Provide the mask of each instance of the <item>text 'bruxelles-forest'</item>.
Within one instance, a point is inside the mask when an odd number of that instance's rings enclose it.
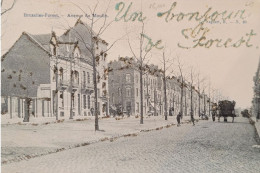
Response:
[[[209,48],[213,47],[220,48],[228,48],[232,47],[234,48],[238,48],[244,45],[246,47],[254,47],[250,42],[253,36],[257,36],[253,29],[251,29],[246,33],[242,34],[240,38],[236,39],[228,38],[208,38],[208,34],[211,30],[205,25],[210,24],[223,24],[224,28],[228,24],[245,24],[247,23],[246,19],[248,16],[245,9],[242,9],[234,11],[228,11],[226,10],[222,11],[214,10],[210,7],[203,12],[198,11],[185,13],[181,12],[175,13],[174,11],[177,6],[177,2],[173,2],[168,9],[156,13],[156,17],[163,20],[167,23],[175,22],[179,23],[184,21],[196,23],[195,27],[185,28],[181,30],[181,34],[187,41],[184,45],[184,43],[177,42],[178,47],[185,49],[195,48],[200,47]],[[117,13],[115,17],[115,21],[134,22],[144,22],[147,18],[142,11],[133,11],[132,8],[133,2],[127,5],[123,2],[116,3],[115,9]],[[162,46],[158,47],[158,44],[162,43],[162,40],[158,40],[155,44],[152,44],[149,46],[151,47],[156,44],[155,48],[160,49],[162,48]],[[149,42],[153,39],[147,36],[145,37],[150,39]],[[258,46],[255,47],[258,48]]]

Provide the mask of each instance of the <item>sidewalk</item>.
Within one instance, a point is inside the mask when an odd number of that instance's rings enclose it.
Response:
[[[144,124],[140,125],[140,118],[131,117],[118,120],[111,118],[99,119],[99,125],[100,131],[94,131],[94,117],[80,121],[80,119],[68,120],[62,121],[58,123],[55,121],[55,117],[51,119],[44,119],[45,121],[38,119],[37,121],[32,119],[32,122],[26,123],[21,122],[17,124],[17,121],[13,120],[8,124],[2,124],[2,165],[10,162],[23,160],[48,154],[57,152],[68,149],[87,145],[101,141],[111,140],[111,142],[119,137],[129,137],[138,135],[140,132],[144,132],[152,130],[159,130],[163,128],[167,128],[176,124],[176,116],[170,117],[169,115],[166,122],[162,116],[158,117],[144,117]],[[188,123],[191,117],[183,117],[182,122]],[[1,121],[5,123],[5,119]],[[49,123],[45,120],[51,121]]]
[[[254,121],[254,125],[256,129],[256,133],[258,133],[255,135],[259,135],[255,138],[257,138],[258,141],[259,139],[258,143],[260,144],[260,121],[259,119],[257,123],[256,118],[257,117],[252,117],[250,118]]]

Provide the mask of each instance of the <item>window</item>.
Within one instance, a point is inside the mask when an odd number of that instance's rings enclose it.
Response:
[[[64,93],[65,92],[61,91],[60,92],[61,105],[62,109],[64,106]]]
[[[139,113],[139,103],[137,101],[136,106],[136,112]]]
[[[131,96],[131,88],[126,88],[126,96],[129,97]]]
[[[138,83],[138,75],[136,75],[135,79],[136,77],[136,83]]]
[[[138,88],[136,88],[136,95],[138,98]]]
[[[87,72],[83,71],[83,87],[87,86],[86,85],[86,73]]]
[[[54,64],[53,71],[53,82],[55,82],[56,78],[56,74],[58,69],[57,68]]]
[[[103,82],[102,84],[102,88],[106,88],[106,82]]]
[[[87,77],[88,85],[90,82],[90,75],[88,71],[87,73]]]
[[[90,95],[88,95],[88,109],[90,109]]]
[[[97,89],[97,96],[100,97],[100,89]]]
[[[79,72],[77,71],[75,71],[75,79],[77,83],[78,85],[79,83]]]
[[[75,97],[74,94],[75,93],[72,93],[71,98],[72,103],[72,107],[73,109],[75,105],[74,102],[75,99],[73,98]]]
[[[60,71],[60,81],[63,81],[63,68],[61,67],[59,71]]]
[[[126,82],[130,83],[128,82],[132,81],[130,79],[130,74],[126,74]]]
[[[83,106],[85,110],[87,106],[86,103],[86,95],[83,95]]]

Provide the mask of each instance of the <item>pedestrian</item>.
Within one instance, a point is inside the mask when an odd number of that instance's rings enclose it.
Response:
[[[93,117],[94,109],[95,108],[92,108],[90,110]]]
[[[170,107],[169,109],[169,116],[173,116],[172,113],[172,109]]]
[[[193,117],[193,112],[192,110],[190,114],[191,116],[191,120],[193,124],[193,127],[195,125],[194,116]]]
[[[181,113],[182,112],[179,112],[176,119],[177,119],[178,124],[176,125],[179,126],[180,126]]]

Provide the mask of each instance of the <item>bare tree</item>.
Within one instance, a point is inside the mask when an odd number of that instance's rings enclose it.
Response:
[[[130,42],[129,36],[128,39],[128,43],[131,51],[133,55],[133,57],[135,57],[138,63],[139,74],[140,78],[140,103],[141,109],[140,124],[143,124],[143,114],[144,116],[143,107],[143,77],[145,73],[145,68],[147,65],[149,61],[149,58],[148,53],[154,48],[152,47],[151,47],[147,49],[147,45],[145,43],[145,39],[147,38],[145,34],[145,24],[143,20],[139,22],[141,22],[141,29],[140,36],[138,40],[139,40],[139,47],[137,50],[137,52],[138,54],[135,53]],[[151,56],[150,57],[151,59]]]
[[[202,88],[201,84],[205,81],[205,78],[201,79],[201,75],[200,72],[198,72],[197,77],[197,81],[198,95],[199,96],[198,99],[198,114],[200,117],[201,113],[201,98],[202,92],[201,88]]]
[[[6,9],[2,9],[1,13],[1,17],[2,16],[8,12],[9,11],[13,9],[15,5],[17,0],[13,0],[11,6],[7,7]],[[1,8],[3,8],[4,2],[4,0],[1,0]]]
[[[164,89],[164,112],[165,120],[167,120],[167,115],[168,109],[167,111],[168,106],[167,99],[167,78],[166,74],[171,67],[172,67],[173,63],[173,60],[175,59],[167,58],[165,56],[165,51],[163,51],[163,58],[161,62],[163,65],[163,85],[164,83],[163,87],[164,85],[163,91]],[[173,72],[172,70],[171,74]]]
[[[211,108],[211,82],[209,77],[208,91],[209,95],[208,97],[210,98],[208,98],[209,106],[208,104],[209,108],[209,112],[208,110],[209,116],[210,118]]]
[[[190,80],[189,84],[190,84],[189,88],[190,92],[190,104],[191,110],[190,112],[191,120],[193,123],[194,125],[194,109],[193,105],[194,107],[193,93],[195,89],[194,85],[194,81],[197,80],[193,78],[195,77],[194,74],[194,70],[192,66],[190,69]]]
[[[183,65],[184,67],[183,63],[180,62],[180,58],[178,56],[177,58],[178,62],[177,63],[179,64],[177,64],[179,71],[179,73],[180,81],[179,81],[181,85],[180,87],[181,89],[181,94],[180,109],[181,117],[183,117],[183,107],[184,87],[186,87],[185,80],[185,78],[183,70]]]
[[[100,57],[103,57],[115,44],[118,40],[122,39],[125,35],[119,38],[112,42],[110,46],[105,49],[107,50],[98,51],[99,45],[102,43],[108,45],[105,41],[100,38],[100,37],[108,28],[114,22],[112,21],[108,22],[107,19],[107,14],[108,8],[110,4],[110,0],[106,8],[104,13],[103,13],[105,17],[98,17],[96,20],[94,15],[87,15],[90,14],[95,14],[98,7],[100,5],[98,1],[92,9],[90,6],[87,6],[89,11],[89,14],[78,5],[73,3],[85,16],[87,16],[88,21],[89,25],[82,23],[80,19],[77,21],[81,22],[82,26],[84,27],[86,32],[85,34],[79,32],[74,28],[69,26],[69,30],[75,31],[74,32],[74,34],[81,45],[88,51],[90,55],[89,55],[92,61],[93,73],[94,95],[94,104],[95,126],[95,130],[99,130],[98,115],[98,92],[97,85],[99,80],[102,77],[107,78],[104,76],[99,76],[97,69],[97,66],[100,60]],[[97,32],[93,32],[95,27],[98,27]],[[100,27],[97,23],[98,21],[102,23]],[[86,33],[87,33],[89,39],[86,39]],[[103,18],[103,21],[99,21],[102,19],[100,18]],[[106,70],[105,68],[104,71]]]

